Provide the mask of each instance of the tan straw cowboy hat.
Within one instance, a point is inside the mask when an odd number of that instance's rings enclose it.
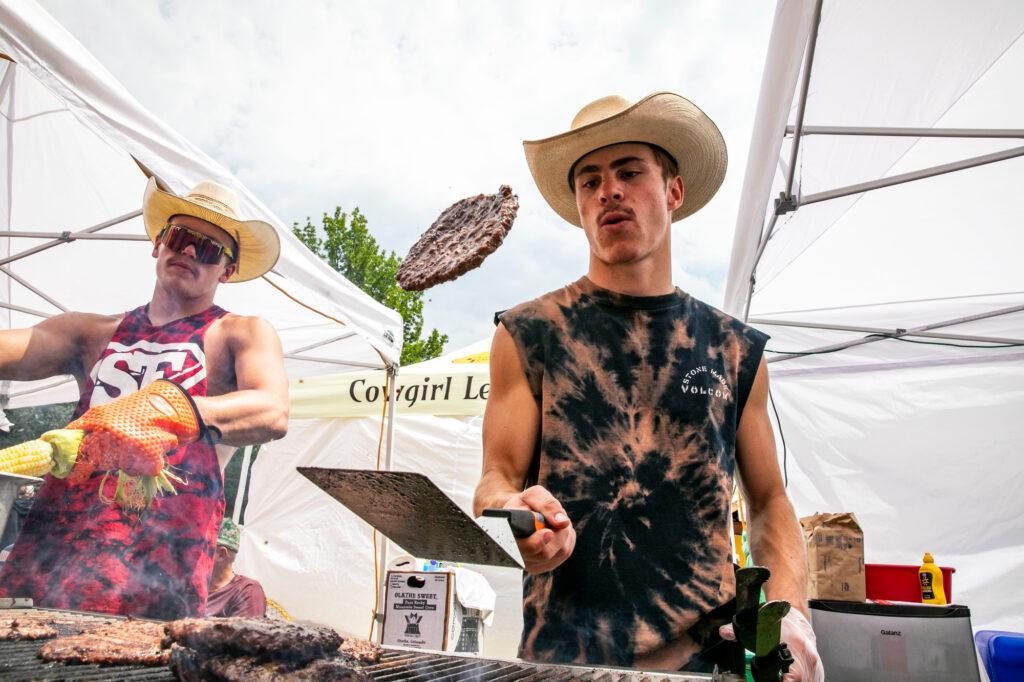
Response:
[[[239,198],[233,190],[212,181],[202,181],[182,197],[159,189],[155,178],[151,177],[144,193],[143,212],[146,229],[150,239],[154,241],[173,215],[187,215],[199,218],[219,227],[231,235],[238,247],[237,269],[228,282],[240,282],[254,279],[264,274],[274,266],[280,253],[280,244],[277,232],[270,224],[259,220],[241,220],[238,215]]]
[[[527,161],[539,190],[554,211],[571,224],[581,226],[569,172],[578,160],[592,151],[618,143],[641,142],[660,146],[676,160],[685,189],[684,203],[671,214],[673,222],[689,216],[710,201],[724,180],[727,164],[727,151],[723,136],[712,120],[690,101],[674,93],[658,92],[647,96],[634,104],[619,96],[608,96],[586,105],[574,118],[569,132],[540,140],[523,142]]]

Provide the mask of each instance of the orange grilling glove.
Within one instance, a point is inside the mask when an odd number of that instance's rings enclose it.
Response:
[[[130,476],[159,476],[164,467],[164,455],[169,451],[196,441],[201,437],[205,428],[192,399],[183,388],[168,380],[160,379],[136,392],[108,403],[91,408],[66,427],[70,429],[80,429],[86,432],[80,447],[78,461],[68,481],[84,481],[96,470],[112,472],[119,470]]]

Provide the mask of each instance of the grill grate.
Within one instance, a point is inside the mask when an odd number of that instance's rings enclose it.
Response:
[[[176,678],[166,667],[134,666],[102,666],[90,664],[72,665],[44,661],[36,656],[46,640],[0,641],[0,680],[14,682],[42,680],[103,680],[118,681],[153,680],[170,681]],[[37,615],[43,613],[53,616],[53,626],[64,636],[77,634],[82,631],[80,625],[95,622],[105,622],[121,619],[114,616],[88,614],[46,609],[0,609],[0,617],[14,617],[30,613]]]
[[[0,678],[6,682],[28,682],[38,680],[62,680],[161,681],[173,681],[176,677],[166,668],[130,666],[67,665],[42,661],[36,656],[44,641],[31,641],[27,642],[0,642]]]
[[[698,674],[641,673],[623,670],[533,664],[520,661],[485,659],[472,656],[456,656],[401,649],[386,649],[381,661],[362,668],[376,682],[568,682],[573,679],[593,682],[708,682],[712,677]],[[136,666],[106,666],[52,663],[43,661],[37,655],[45,640],[31,641],[0,641],[0,679],[4,682],[27,682],[39,680],[142,681],[170,681],[176,679],[168,667]],[[76,634],[81,631],[80,625],[90,622],[115,620],[116,617],[46,609],[0,610],[0,616],[14,616],[28,612],[52,614],[57,629],[64,635]]]
[[[711,676],[692,673],[684,674],[649,673],[615,669],[533,664],[520,661],[499,660],[388,649],[379,663],[363,668],[377,682],[509,682],[513,681],[536,682],[566,682],[570,680],[585,680],[591,682],[709,682]]]

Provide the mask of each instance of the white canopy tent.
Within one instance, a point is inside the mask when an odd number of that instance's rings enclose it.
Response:
[[[373,469],[385,466],[379,451],[383,405],[383,371],[317,377],[292,382],[292,419],[287,437],[262,447],[253,468],[237,571],[260,580],[269,596],[294,617],[327,624],[352,635],[366,637],[370,631],[377,593],[372,530],[365,522],[295,471],[296,466]],[[481,427],[489,380],[488,339],[425,362],[404,367],[398,381],[391,470],[423,472],[466,512],[472,514],[472,496],[480,474],[482,446]],[[517,569],[472,566],[486,577],[498,595],[493,625],[485,630],[484,654],[514,658],[522,626],[521,603],[521,572]],[[403,553],[392,545],[387,554],[393,558]],[[378,535],[377,560],[385,548]],[[426,521],[410,515],[410,524]]]
[[[867,563],[917,564],[926,550],[941,564],[955,567],[953,600],[971,606],[974,627],[1024,630],[1024,591],[1007,587],[1024,567],[1024,468],[1018,463],[1024,429],[1024,289],[1022,285],[1020,216],[1024,214],[1024,128],[1024,4],[1001,2],[984,3],[779,0],[770,42],[736,229],[725,308],[770,333],[768,360],[779,421],[780,451],[785,451],[790,494],[800,515],[821,511],[855,511],[864,528]]]
[[[144,109],[74,37],[31,0],[6,0],[0,4],[0,329],[25,327],[65,310],[111,313],[128,310],[146,301],[154,283],[154,266],[140,216],[143,191],[149,174],[175,193],[183,193],[203,179],[211,179],[232,188],[241,196],[243,216],[265,220],[276,227],[282,243],[281,258],[271,272],[255,281],[221,286],[216,302],[233,313],[258,315],[270,321],[282,338],[289,377],[300,377],[360,368],[396,367],[401,345],[402,320],[398,314],[377,303],[307,250],[278,218],[224,168]],[[3,408],[77,400],[74,381],[69,378],[2,386]]]

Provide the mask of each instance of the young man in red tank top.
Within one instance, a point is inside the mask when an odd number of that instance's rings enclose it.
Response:
[[[167,618],[201,615],[205,604],[216,539],[224,508],[222,466],[235,447],[282,438],[287,429],[288,397],[281,345],[274,329],[262,318],[231,314],[212,303],[219,284],[256,279],[275,265],[280,249],[275,229],[263,221],[240,219],[238,197],[232,190],[212,182],[202,182],[182,197],[162,191],[151,178],[144,194],[144,220],[156,265],[156,283],[150,303],[123,314],[112,315],[72,312],[54,316],[31,328],[0,332],[0,379],[31,380],[71,373],[77,379],[81,397],[74,415],[88,421],[100,406],[132,428],[143,426],[178,446],[165,453],[166,466],[181,479],[176,494],[155,498],[147,511],[136,511],[108,500],[114,497],[116,476],[76,469],[66,480],[48,476],[0,577],[0,596],[31,597],[40,606]],[[125,400],[139,391],[176,402],[194,427],[184,433],[162,434],[160,419],[141,410],[124,410]]]
[[[803,539],[780,474],[767,407],[768,371],[761,356],[767,336],[682,292],[672,284],[671,226],[707,204],[723,181],[726,165],[725,142],[714,123],[695,105],[679,95],[662,92],[632,103],[614,95],[590,103],[577,114],[568,132],[524,144],[530,170],[546,202],[567,222],[581,228],[589,246],[589,272],[576,282],[500,313],[490,357],[491,389],[483,426],[483,469],[473,505],[477,513],[488,507],[531,509],[544,515],[547,527],[518,542],[524,561],[524,630],[519,655],[533,660],[711,672],[713,643],[691,629],[735,595],[728,513],[734,477],[738,473],[751,513],[751,546],[757,562],[771,569],[767,598],[788,600],[794,607],[783,623],[782,635],[797,660],[784,680],[822,680],[805,594],[806,571]]]

